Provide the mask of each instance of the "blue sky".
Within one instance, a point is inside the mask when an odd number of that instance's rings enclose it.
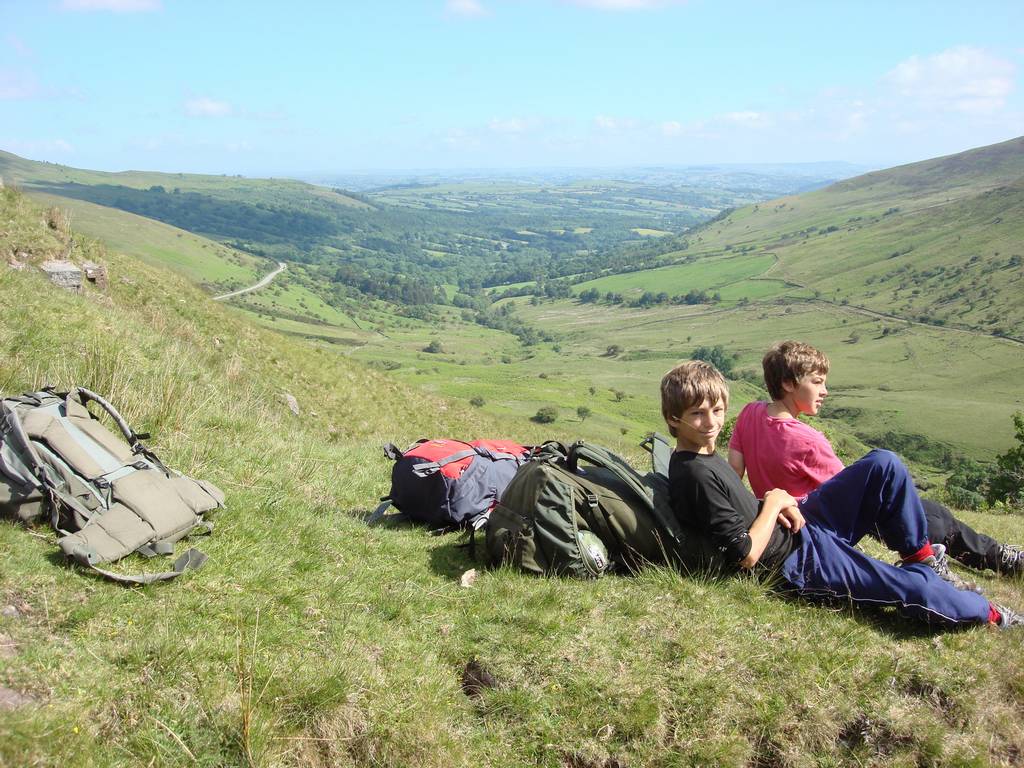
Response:
[[[913,2],[763,2],[640,0],[460,0],[293,2],[169,0],[0,0],[0,148],[35,159],[105,170],[138,169],[256,175],[301,175],[377,169],[507,168],[756,162],[847,161],[881,167],[954,152],[1024,135],[1024,102],[1019,84],[1024,56],[1024,2]]]

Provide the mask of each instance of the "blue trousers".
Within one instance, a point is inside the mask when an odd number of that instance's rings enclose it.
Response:
[[[782,575],[799,593],[807,597],[840,598],[859,605],[896,606],[903,614],[926,622],[950,625],[988,622],[989,600],[976,593],[956,589],[923,563],[895,566],[866,555],[854,546],[867,534],[876,535],[890,548],[904,554],[915,552],[927,542],[928,533],[923,508],[907,469],[892,451],[874,450],[826,482],[799,504],[807,523],[798,536],[797,548],[783,561]]]

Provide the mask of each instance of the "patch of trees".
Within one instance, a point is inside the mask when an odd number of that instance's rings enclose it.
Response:
[[[330,278],[331,282],[348,285],[365,295],[405,305],[442,304],[447,303],[447,297],[442,288],[424,280],[392,274],[382,273],[372,274],[353,265],[343,265],[336,268]]]
[[[722,297],[719,292],[710,293],[705,290],[699,290],[692,289],[685,294],[670,295],[666,292],[655,293],[650,291],[645,291],[639,298],[626,302],[621,293],[609,292],[602,295],[595,287],[581,292],[577,295],[577,300],[583,303],[595,303],[618,304],[628,303],[628,306],[642,308],[663,304],[683,305],[710,304],[720,302]]]
[[[225,200],[208,194],[177,190],[169,194],[162,186],[156,185],[147,190],[115,185],[89,185],[68,183],[43,185],[49,192],[123,210],[160,221],[189,231],[221,237],[268,243],[309,243],[337,232],[340,223],[324,212],[302,210],[298,208],[261,202],[256,203]]]
[[[475,321],[482,326],[507,332],[516,336],[523,345],[530,346],[543,342],[550,342],[554,340],[552,335],[527,324],[515,316],[511,306],[507,304],[494,309],[480,310],[475,313]]]
[[[994,465],[987,466],[974,461],[958,460],[947,480],[945,488],[950,503],[955,506],[970,509],[980,509],[986,506],[1002,505],[1019,512],[1024,511],[1024,412],[1016,412],[1013,417],[1016,445],[997,457]]]
[[[728,354],[722,345],[716,345],[714,346],[698,346],[691,354],[691,358],[695,360],[700,360],[708,362],[715,366],[724,376],[731,377],[734,365],[738,358],[738,354]]]
[[[558,409],[553,406],[544,406],[539,409],[533,417],[531,417],[531,420],[537,423],[544,424],[552,423],[557,420],[558,414]]]

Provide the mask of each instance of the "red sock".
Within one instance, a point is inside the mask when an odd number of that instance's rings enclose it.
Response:
[[[989,612],[988,621],[990,624],[997,625],[1002,617],[1000,612],[995,605],[990,602],[989,608]]]
[[[927,558],[935,555],[930,542],[926,540],[925,544],[920,549],[913,553],[901,555],[902,562],[906,564],[921,562]]]

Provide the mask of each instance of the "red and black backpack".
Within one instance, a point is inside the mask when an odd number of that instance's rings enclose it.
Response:
[[[385,455],[394,461],[389,492],[370,520],[378,520],[391,505],[412,519],[438,529],[480,528],[519,467],[526,461],[531,449],[507,440],[476,440],[467,442],[451,439],[421,439],[403,452],[391,443],[384,446]]]

